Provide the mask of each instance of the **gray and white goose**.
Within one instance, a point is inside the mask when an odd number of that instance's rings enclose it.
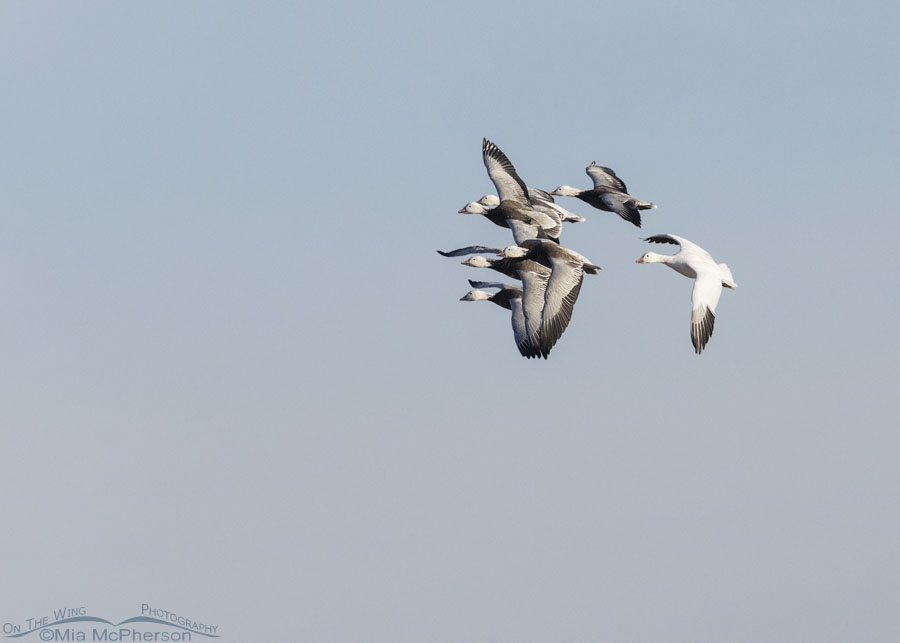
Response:
[[[521,355],[527,358],[536,358],[540,357],[539,349],[532,344],[527,331],[522,299],[524,290],[521,286],[496,282],[486,282],[469,280],[470,285],[475,288],[462,297],[460,301],[476,301],[483,300],[492,302],[511,311],[511,321],[516,345]],[[499,288],[498,292],[492,293],[486,292],[481,288]]]
[[[485,138],[483,142],[483,161],[489,176],[495,187],[499,196],[500,202],[491,212],[491,220],[500,225],[493,217],[503,220],[510,229],[517,244],[529,238],[545,237],[551,239],[558,239],[562,222],[535,208],[529,196],[526,186],[505,154],[494,144]]]
[[[639,263],[663,263],[684,276],[694,279],[694,286],[692,292],[691,338],[696,354],[701,354],[713,332],[715,320],[715,312],[723,287],[733,289],[737,287],[729,267],[725,263],[718,264],[706,250],[684,238],[670,234],[662,234],[649,237],[644,240],[653,243],[679,245],[680,251],[674,255],[664,255],[648,252],[635,261]]]
[[[516,246],[507,247],[499,256],[516,261],[526,261],[549,267],[551,274],[544,285],[543,302],[541,306],[540,329],[540,352],[545,358],[566,329],[571,319],[574,306],[580,291],[584,273],[595,274],[601,269],[579,253],[545,240],[529,239]],[[529,312],[526,307],[526,319]]]
[[[576,197],[598,209],[615,213],[625,220],[630,222],[636,226],[641,228],[641,219],[640,210],[657,208],[656,204],[640,200],[630,196],[624,183],[611,168],[600,166],[593,162],[585,170],[588,175],[593,180],[594,186],[591,190],[579,190],[567,185],[561,186],[549,194],[556,196],[565,196]]]
[[[549,261],[542,262],[522,257],[505,257],[497,259],[490,259],[480,256],[475,256],[462,262],[463,265],[479,268],[489,268],[512,278],[522,281],[523,296],[522,300],[527,336],[531,345],[545,358],[549,352],[542,349],[541,330],[541,323],[545,300],[545,291],[552,272]],[[559,245],[549,240],[531,240],[547,243],[554,246]]]
[[[535,206],[535,212],[545,215],[554,222],[550,226],[544,218],[539,219],[546,225],[542,227],[535,216],[514,221],[510,221],[508,211],[502,211],[497,207],[489,207],[479,202],[469,202],[457,212],[467,214],[479,214],[498,226],[511,229],[515,238],[516,233],[525,238],[548,238],[558,243],[558,237],[561,230],[561,220],[556,212],[542,210],[540,206]]]
[[[481,215],[499,227],[510,228],[508,223],[506,214],[495,207],[492,208],[478,202],[470,202],[457,211],[458,213],[469,214],[477,214]],[[535,230],[533,234],[537,235],[539,231]]]
[[[498,226],[512,229],[515,238],[517,232],[523,238],[548,238],[558,243],[561,230],[561,224],[564,220],[559,212],[550,208],[545,204],[538,201],[533,204],[534,211],[548,217],[554,222],[551,227],[541,227],[533,217],[522,221],[512,222],[507,218],[508,214],[503,212],[497,207],[488,207],[492,202],[495,206],[499,204],[499,198],[495,195],[488,195],[477,201],[468,203],[457,212],[467,214],[479,214]]]
[[[550,194],[543,190],[528,186],[527,191],[534,207],[546,213],[551,217],[558,218],[563,222],[577,223],[586,221],[586,219],[575,214],[565,209],[558,205]],[[494,207],[500,204],[499,196],[492,194],[488,194],[479,199],[476,203],[488,207]]]

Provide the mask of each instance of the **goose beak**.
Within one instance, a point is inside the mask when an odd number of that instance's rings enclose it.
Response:
[[[644,263],[643,257],[640,257],[634,262],[639,263]]]
[[[458,209],[458,213],[466,213],[466,208],[464,207],[459,210]]]
[[[462,265],[469,265],[469,259],[466,259],[461,262]]]
[[[466,297],[464,296],[460,298],[460,301],[466,301]]]

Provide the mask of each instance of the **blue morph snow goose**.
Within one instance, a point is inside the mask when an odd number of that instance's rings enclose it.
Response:
[[[523,290],[521,286],[496,282],[485,282],[469,280],[470,285],[477,290],[472,290],[462,297],[460,301],[475,301],[484,300],[492,302],[511,311],[511,320],[515,343],[521,355],[527,358],[540,357],[539,349],[531,343],[528,334],[523,307]],[[490,293],[480,289],[483,288],[500,288],[498,292]]]
[[[491,211],[491,220],[500,225],[493,217],[503,220],[510,229],[517,244],[526,239],[541,236],[552,239],[558,239],[561,226],[561,221],[536,208],[530,198],[526,186],[505,154],[495,144],[483,138],[483,160],[489,176],[497,191],[500,201],[499,205]]]
[[[590,190],[579,190],[567,185],[560,186],[550,194],[554,196],[567,196],[576,197],[598,209],[613,212],[636,226],[641,228],[641,221],[640,210],[657,208],[655,204],[639,200],[629,195],[625,184],[615,173],[612,169],[598,165],[594,162],[584,170],[593,181],[594,187]]]
[[[481,256],[475,256],[462,262],[463,265],[479,268],[490,268],[507,276],[522,281],[523,296],[522,301],[527,336],[530,345],[535,348],[540,356],[546,358],[549,351],[543,351],[541,337],[541,323],[545,300],[545,290],[552,271],[549,261],[535,261],[529,258],[519,257],[506,257],[492,260]],[[557,243],[548,240],[531,240],[537,242],[559,247]]]
[[[569,222],[574,223],[587,221],[584,217],[579,216],[565,209],[558,205],[550,194],[543,190],[529,186],[527,189],[529,197],[534,207],[544,212],[554,218],[558,218],[563,222]],[[492,207],[499,205],[500,201],[499,196],[492,194],[488,194],[479,199],[476,203],[483,206]]]
[[[715,311],[722,292],[722,286],[733,289],[738,287],[727,264],[718,264],[706,250],[684,238],[669,234],[649,236],[645,241],[656,243],[674,244],[680,246],[680,251],[674,255],[665,255],[649,252],[637,259],[637,263],[663,263],[683,275],[695,280],[692,295],[691,338],[696,354],[702,352],[713,332],[715,319]]]
[[[543,301],[540,307],[540,352],[545,358],[566,329],[571,319],[574,306],[580,291],[584,273],[596,274],[600,267],[595,265],[583,256],[576,252],[545,240],[529,239],[516,246],[507,247],[500,256],[508,260],[527,262],[545,266],[550,269],[550,274],[543,285]],[[526,295],[530,285],[523,280]],[[526,307],[526,319],[529,312]]]
[[[561,218],[557,212],[546,209],[539,205],[534,206],[534,213],[530,216],[522,216],[518,219],[511,219],[509,210],[502,210],[498,207],[488,207],[480,202],[469,202],[457,212],[467,214],[479,214],[498,226],[511,229],[515,238],[518,234],[520,239],[529,238],[548,238],[557,242],[561,227]]]

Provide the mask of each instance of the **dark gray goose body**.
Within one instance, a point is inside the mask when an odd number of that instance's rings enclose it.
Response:
[[[502,307],[511,311],[511,321],[516,345],[521,355],[527,358],[540,357],[539,349],[529,339],[525,320],[522,299],[524,290],[521,286],[495,282],[484,282],[469,280],[470,285],[474,288],[500,288],[498,292],[492,294],[482,290],[472,290],[463,297],[460,301],[474,301],[483,300],[490,301]]]
[[[579,190],[567,185],[562,185],[550,194],[557,196],[567,196],[576,197],[598,209],[615,213],[625,220],[630,222],[636,226],[641,227],[641,210],[652,209],[658,207],[653,203],[642,201],[633,197],[627,193],[627,188],[623,182],[612,169],[593,163],[586,168],[586,173],[592,178],[594,185],[593,189],[587,190]]]

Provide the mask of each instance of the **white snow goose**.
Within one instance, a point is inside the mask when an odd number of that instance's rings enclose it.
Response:
[[[590,190],[579,190],[567,185],[561,186],[549,194],[556,196],[565,196],[576,197],[598,209],[613,212],[636,226],[641,228],[641,221],[640,210],[651,209],[658,207],[653,203],[642,201],[630,196],[624,183],[615,173],[612,169],[598,165],[594,162],[586,168],[586,172],[592,179],[595,187]]]
[[[501,217],[512,231],[516,244],[528,238],[544,237],[552,239],[558,239],[561,226],[561,221],[535,208],[528,194],[526,186],[505,154],[496,145],[483,138],[483,160],[489,176],[494,184],[500,199],[499,205],[491,211],[496,216]]]
[[[486,282],[469,280],[470,285],[477,290],[470,290],[460,301],[475,301],[484,300],[492,302],[511,311],[511,321],[516,345],[521,355],[527,358],[539,358],[541,355],[538,348],[532,344],[528,337],[522,299],[523,295],[523,290],[521,286],[495,282]],[[490,293],[480,289],[483,288],[500,288],[498,292]]]
[[[679,245],[681,250],[675,255],[665,255],[649,252],[637,259],[637,263],[663,263],[683,275],[695,280],[692,295],[691,338],[696,354],[702,353],[713,332],[716,307],[721,295],[723,286],[731,289],[738,288],[728,267],[725,263],[718,264],[706,250],[684,238],[669,233],[649,237],[644,241]]]
[[[540,352],[545,358],[568,326],[582,284],[584,272],[595,275],[600,268],[578,253],[545,240],[529,239],[517,246],[507,247],[499,256],[519,261],[530,261],[550,268],[550,275],[544,287],[540,321]],[[524,287],[527,295],[528,283],[523,280]],[[526,320],[528,315],[528,308],[526,307]]]

